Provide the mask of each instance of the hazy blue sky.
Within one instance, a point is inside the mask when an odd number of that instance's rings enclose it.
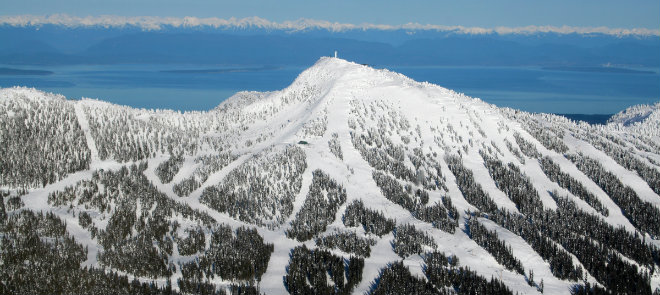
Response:
[[[533,0],[413,0],[403,1],[379,0],[339,0],[329,1],[291,0],[242,0],[238,1],[198,0],[57,0],[0,0],[0,15],[11,15],[26,14],[41,15],[61,13],[77,16],[99,15],[108,14],[126,16],[175,16],[217,17],[221,18],[257,16],[275,21],[294,20],[301,18],[309,18],[339,22],[356,23],[400,24],[411,22],[445,25],[455,25],[489,27],[502,26],[550,25],[557,26],[605,26],[613,28],[645,28],[656,29],[660,28],[660,0],[553,0],[549,1]]]

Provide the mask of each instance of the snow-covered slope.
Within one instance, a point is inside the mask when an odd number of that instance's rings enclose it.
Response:
[[[636,123],[640,123],[644,122],[651,117],[652,113],[657,113],[660,108],[660,104],[656,104],[654,105],[636,105],[628,108],[614,115],[608,120],[608,124],[620,124],[626,126],[632,125]]]
[[[613,128],[623,131],[630,134],[642,134],[651,137],[656,137],[660,136],[660,102],[653,105],[639,105],[633,106],[614,115],[608,121],[608,125]]]
[[[0,185],[6,193],[2,216],[4,236],[22,236],[16,229],[25,219],[25,212],[51,212],[65,223],[64,228],[87,252],[72,264],[114,271],[137,279],[187,293],[255,287],[267,294],[338,292],[363,293],[511,292],[560,294],[587,288],[604,288],[615,293],[650,292],[660,286],[656,269],[660,262],[660,134],[624,125],[593,126],[550,115],[537,115],[497,107],[429,83],[419,83],[397,73],[375,69],[334,58],[322,58],[284,90],[266,93],[240,92],[211,111],[186,113],[133,109],[94,100],[71,101],[29,88],[0,89]],[[4,271],[25,267],[0,256]],[[12,279],[1,280],[11,291]],[[53,236],[47,232],[40,236],[44,241]],[[650,122],[655,110],[642,124]]]

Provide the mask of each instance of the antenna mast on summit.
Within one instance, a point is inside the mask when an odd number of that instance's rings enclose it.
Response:
[[[337,52],[335,49],[334,53],[334,57],[337,58]]]

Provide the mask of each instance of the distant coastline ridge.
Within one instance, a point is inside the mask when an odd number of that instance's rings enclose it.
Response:
[[[264,66],[262,67],[258,67],[236,68],[229,68],[207,69],[196,69],[174,70],[165,70],[159,71],[165,73],[178,73],[187,74],[185,73],[195,74],[199,73],[200,74],[226,73],[245,72],[265,71],[270,70],[275,70],[281,67],[269,66]]]
[[[50,75],[54,74],[54,72],[45,70],[30,70],[20,69],[10,68],[0,67],[0,75]]]
[[[633,69],[608,66],[595,67],[591,66],[550,66],[541,68],[544,70],[559,71],[584,72],[593,72],[612,73],[616,73],[645,74],[656,74],[657,72],[649,70],[639,70]]]

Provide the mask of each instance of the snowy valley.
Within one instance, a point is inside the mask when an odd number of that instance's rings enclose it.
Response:
[[[403,75],[333,58],[322,58],[285,89],[268,93],[240,92],[206,113],[135,109],[91,99],[75,100],[29,88],[0,88],[0,238],[0,293],[61,293],[312,294],[520,294],[660,293],[660,105],[635,107],[614,117],[608,125],[577,123],[560,116],[529,113],[495,106],[430,83],[412,81]]]

